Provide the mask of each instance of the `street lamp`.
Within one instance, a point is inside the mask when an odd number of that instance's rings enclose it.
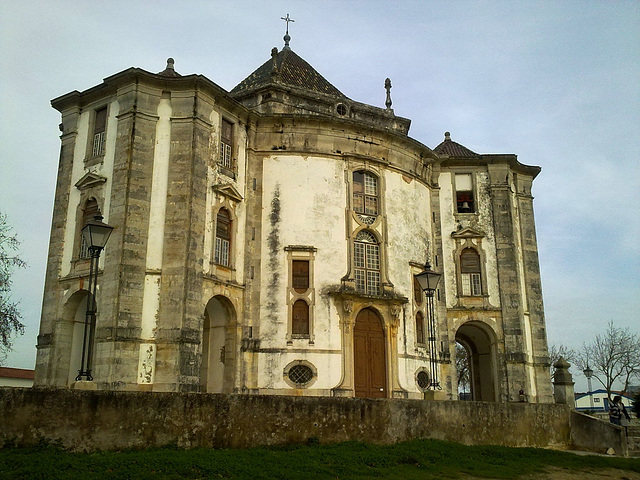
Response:
[[[113,227],[102,222],[103,216],[97,215],[82,228],[82,236],[90,254],[90,263],[87,305],[84,328],[83,339],[81,366],[75,381],[87,380],[88,382],[93,380],[91,369],[92,348],[95,330],[96,299],[98,264],[101,251],[103,250],[113,229]]]
[[[593,371],[587,363],[587,367],[582,371],[587,379],[588,383],[589,395],[591,411],[593,412],[594,408],[592,393],[592,386],[591,379],[593,375]]]
[[[436,349],[436,335],[434,311],[434,293],[441,276],[441,274],[433,271],[427,260],[423,271],[415,276],[422,290],[425,292],[427,299],[426,305],[427,309],[430,359],[431,381],[429,388],[436,389],[442,389],[438,380],[437,358]]]

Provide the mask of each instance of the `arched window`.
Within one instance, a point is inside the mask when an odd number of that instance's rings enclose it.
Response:
[[[219,210],[216,219],[216,233],[215,242],[214,261],[215,263],[226,267],[230,267],[230,251],[231,229],[231,220],[229,212],[223,208]]]
[[[377,177],[370,173],[362,171],[353,172],[353,210],[357,213],[365,215],[378,215],[378,181]]]
[[[474,249],[470,248],[466,248],[461,252],[460,259],[460,268],[462,287],[462,295],[467,296],[478,296],[482,295],[481,268],[480,257]]]
[[[80,240],[80,247],[79,258],[90,258],[89,246],[86,242],[81,232],[82,228],[91,220],[93,220],[96,215],[100,215],[100,212],[98,204],[95,198],[91,198],[87,200],[87,201],[83,210],[83,213],[79,230]]]
[[[309,307],[307,303],[303,300],[300,299],[295,302],[293,306],[292,325],[292,335],[297,336],[309,336]]]
[[[425,342],[424,327],[424,317],[421,311],[416,314],[416,343],[421,344],[427,343]]]
[[[356,290],[361,293],[372,295],[378,295],[380,291],[380,259],[379,246],[374,235],[367,231],[363,230],[357,234],[354,244],[354,267]]]

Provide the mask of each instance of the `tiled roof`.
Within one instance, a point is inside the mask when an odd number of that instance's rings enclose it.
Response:
[[[281,84],[305,89],[314,92],[344,98],[346,97],[322,76],[309,64],[286,46],[282,51],[278,52],[275,56],[277,71],[273,70],[273,58],[268,60],[233,89],[230,94],[234,95],[255,89],[275,82]]]
[[[437,146],[433,151],[439,155],[445,155],[459,157],[472,157],[479,156],[478,154],[470,150],[462,145],[452,141],[449,132],[445,132],[445,140]]]
[[[29,379],[34,380],[34,370],[26,369],[22,369],[6,367],[0,367],[0,378],[10,378],[25,379]]]

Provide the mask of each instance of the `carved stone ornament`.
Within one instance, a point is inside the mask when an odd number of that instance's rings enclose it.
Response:
[[[398,305],[395,305],[391,306],[391,314],[395,320],[399,320],[401,311],[401,307]]]
[[[352,313],[353,309],[353,301],[349,299],[345,299],[343,302],[343,309],[345,313],[350,314]]]
[[[97,186],[101,185],[106,182],[107,178],[99,175],[92,172],[87,172],[75,185],[79,190],[83,190]]]

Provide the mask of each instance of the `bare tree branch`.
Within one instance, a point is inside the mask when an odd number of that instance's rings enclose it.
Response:
[[[631,381],[635,378],[640,378],[640,337],[636,334],[630,332],[629,328],[620,328],[615,326],[614,322],[610,321],[604,334],[596,336],[591,343],[584,343],[576,358],[576,363],[582,371],[588,366],[594,371],[593,376],[603,387],[611,398],[614,383],[621,383],[623,392],[627,390]]]
[[[14,268],[25,268],[27,264],[14,253],[18,248],[20,243],[15,234],[11,234],[11,226],[8,224],[6,215],[0,213],[0,365],[4,360],[8,352],[12,346],[12,337],[16,334],[20,335],[24,333],[24,326],[20,321],[22,316],[18,309],[18,303],[11,301],[10,296],[12,281],[11,276],[13,272]]]

